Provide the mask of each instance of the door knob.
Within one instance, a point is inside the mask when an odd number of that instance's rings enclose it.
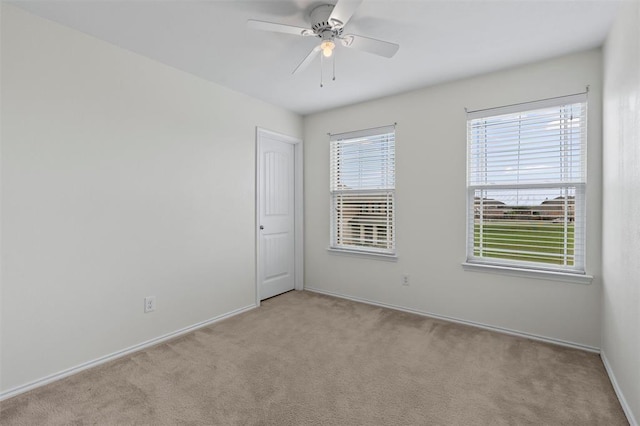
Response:
[[[263,230],[264,228],[263,224],[262,226],[261,224],[259,227],[260,230]]]

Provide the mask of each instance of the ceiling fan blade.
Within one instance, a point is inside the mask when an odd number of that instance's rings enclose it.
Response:
[[[304,69],[310,64],[320,51],[321,47],[319,45],[312,49],[311,51],[306,57],[296,68],[293,72],[292,74],[296,74]]]
[[[399,48],[398,44],[375,39],[357,35],[346,35],[341,38],[342,44],[346,47],[355,49],[370,53],[389,58],[393,57]]]
[[[311,36],[315,35],[312,29],[305,28],[275,23],[265,21],[253,20],[251,19],[247,21],[247,27],[258,30],[284,33],[298,35],[307,36]]]
[[[338,0],[329,18],[329,22],[336,26],[340,27],[344,27],[364,0]]]

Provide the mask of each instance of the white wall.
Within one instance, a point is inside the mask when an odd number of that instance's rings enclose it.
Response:
[[[6,5],[2,6],[2,291],[1,390],[6,392],[43,377],[182,328],[255,303],[255,177],[255,126],[302,137],[302,117],[237,93]],[[143,297],[157,296],[157,312],[143,314]]]
[[[604,54],[604,89],[603,232],[603,327],[602,353],[615,380],[628,416],[640,422],[640,2],[629,2],[624,4],[605,45]]]
[[[455,82],[305,117],[305,286],[309,288],[518,331],[596,348],[600,345],[601,145],[601,51],[594,50],[531,65]],[[466,118],[464,108],[478,109],[582,92],[590,85],[589,100],[587,269],[596,279],[589,285],[463,271],[461,264],[465,259],[466,153]],[[335,133],[390,124],[398,122],[396,137],[397,179],[397,243],[399,258],[397,263],[329,254],[328,132]],[[410,275],[410,287],[400,286],[402,272]]]

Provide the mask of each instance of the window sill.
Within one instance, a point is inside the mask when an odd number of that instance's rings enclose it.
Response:
[[[465,271],[492,273],[528,278],[567,282],[581,284],[592,284],[593,276],[584,274],[528,269],[512,267],[493,265],[463,262],[462,266]]]
[[[373,252],[352,250],[342,249],[329,247],[327,250],[330,254],[337,255],[343,255],[361,258],[366,258],[385,261],[396,262],[398,259],[397,255],[393,254],[377,253]]]

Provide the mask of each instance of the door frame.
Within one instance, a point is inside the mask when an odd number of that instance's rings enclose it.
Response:
[[[260,152],[263,136],[269,136],[275,138],[282,142],[291,144],[294,148],[294,290],[304,290],[304,275],[303,271],[304,257],[303,221],[304,217],[303,202],[303,145],[302,140],[297,138],[256,126],[255,174],[255,231],[256,251],[255,274],[256,278],[255,289],[256,306],[260,307],[260,284],[262,280],[261,245],[259,225],[261,208],[260,201],[260,181],[262,174]]]

